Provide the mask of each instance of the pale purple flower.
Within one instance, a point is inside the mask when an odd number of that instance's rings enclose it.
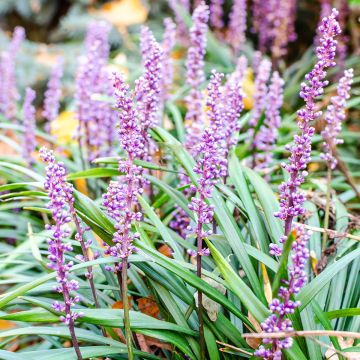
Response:
[[[177,29],[177,36],[179,40],[180,43],[185,46],[187,45],[189,40],[189,36],[187,26],[185,22],[181,13],[181,10],[190,13],[190,0],[168,0],[168,3],[173,12],[174,12]]]
[[[271,40],[270,36],[272,27],[271,20],[271,15],[273,10],[271,4],[271,0],[253,0],[252,5],[252,18],[253,22],[252,31],[258,34],[258,48],[262,53],[266,53],[269,47]]]
[[[264,110],[266,104],[267,84],[270,76],[271,68],[271,63],[268,59],[263,59],[260,64],[257,75],[255,79],[254,102],[253,110],[252,111],[252,115],[249,121],[249,125],[252,127],[256,127],[261,116]]]
[[[245,42],[246,38],[246,29],[247,11],[246,0],[234,0],[231,11],[229,15],[229,22],[227,34],[227,41],[231,46],[235,54],[238,54]]]
[[[210,22],[211,26],[216,30],[214,31],[220,31],[223,29],[224,25],[224,19],[223,21],[224,14],[223,10],[224,0],[211,0],[210,3]]]
[[[255,153],[255,167],[258,169],[262,169],[268,167],[271,162],[273,154],[272,153],[278,137],[278,130],[281,124],[280,110],[283,104],[283,90],[284,82],[277,71],[275,71],[272,76],[271,82],[267,96],[267,100],[264,123],[260,128],[254,139],[254,148],[259,151]]]
[[[288,42],[296,39],[295,27],[296,5],[296,0],[281,1],[273,0],[254,0],[252,8],[253,14],[253,30],[258,36],[258,46],[261,52],[265,53],[271,50],[273,60],[277,60],[286,54]]]
[[[13,120],[16,115],[16,104],[19,99],[19,96],[16,85],[16,73],[15,69],[16,63],[16,58],[19,51],[20,46],[25,38],[25,29],[19,26],[14,28],[14,30],[12,39],[8,47],[8,49],[1,54],[0,69],[1,82],[0,85],[0,110],[3,115],[8,119]]]
[[[138,113],[143,133],[144,138],[147,139],[149,135],[147,134],[148,129],[158,125],[159,119],[159,111],[161,98],[162,70],[163,52],[160,46],[155,39],[148,27],[143,26],[141,32],[142,41],[141,46],[143,58],[144,72],[142,76],[135,82],[135,91],[137,102]]]
[[[47,121],[46,127],[49,131],[51,128],[51,122],[55,120],[58,117],[60,105],[61,91],[61,80],[63,73],[63,59],[59,58],[56,63],[51,72],[50,78],[48,82],[47,89],[44,95],[44,108],[42,114]]]
[[[252,66],[253,74],[256,79],[258,72],[261,62],[263,59],[263,54],[259,51],[254,51],[252,59]]]
[[[226,146],[226,134],[224,130],[225,122],[222,104],[221,82],[224,75],[213,71],[208,87],[207,105],[208,109],[209,127],[205,129],[197,146],[196,153],[200,155],[194,168],[194,172],[199,175],[198,183],[198,187],[191,185],[190,189],[198,194],[198,197],[193,196],[189,205],[189,209],[193,211],[197,216],[197,224],[196,233],[198,241],[198,255],[208,255],[208,249],[203,249],[201,243],[203,238],[211,234],[210,230],[205,231],[202,225],[212,223],[214,212],[214,206],[208,204],[206,200],[210,198],[215,185],[222,176],[226,175],[226,171],[227,161],[225,152]],[[196,255],[193,251],[190,255]]]
[[[173,84],[174,76],[174,65],[172,57],[172,52],[176,43],[176,26],[174,22],[169,18],[164,19],[164,31],[163,40],[161,45],[163,53],[162,69],[161,88],[161,99],[163,103],[169,98],[171,89]]]
[[[80,145],[86,150],[88,158],[92,160],[97,157],[103,155],[107,144],[106,140],[108,127],[104,124],[103,119],[108,118],[107,113],[109,109],[110,105],[93,98],[95,94],[108,94],[110,80],[104,77],[105,66],[108,60],[109,53],[108,34],[110,30],[110,26],[104,22],[92,22],[88,28],[85,40],[85,46],[86,50],[85,55],[80,58],[76,79],[76,95],[77,115],[79,122],[78,134]],[[108,153],[107,149],[104,154]]]
[[[288,235],[291,229],[293,218],[304,213],[306,209],[302,206],[306,198],[299,188],[307,174],[307,165],[311,159],[311,140],[314,133],[314,128],[309,124],[321,116],[321,111],[316,110],[316,98],[323,94],[324,88],[329,82],[325,80],[327,68],[335,66],[336,41],[333,38],[342,32],[336,19],[338,14],[337,10],[333,9],[331,15],[323,19],[319,30],[322,35],[320,41],[320,45],[316,50],[318,61],[312,70],[305,77],[308,83],[302,83],[301,86],[300,96],[305,100],[305,108],[298,111],[298,125],[301,131],[300,135],[295,135],[293,145],[289,145],[285,148],[290,151],[289,164],[283,163],[282,166],[289,174],[289,179],[285,181],[279,186],[280,196],[280,210],[274,215],[285,221],[285,235]]]
[[[300,306],[300,302],[292,300],[292,297],[297,294],[305,284],[307,278],[307,274],[305,270],[305,266],[309,256],[309,251],[307,247],[309,240],[311,236],[311,232],[307,231],[302,225],[298,225],[294,230],[295,240],[292,245],[291,265],[288,268],[288,280],[282,279],[283,286],[279,287],[278,298],[273,299],[269,305],[270,310],[272,314],[261,324],[263,332],[269,333],[293,331],[292,321],[287,316],[294,313],[296,308]],[[290,337],[286,337],[282,339],[264,338],[263,343],[254,354],[266,360],[282,360],[282,349],[290,349],[294,340]]]
[[[348,17],[349,19],[350,11],[349,2],[346,0],[336,0],[336,6],[339,10],[339,16],[338,20],[340,26],[343,30],[339,37],[338,42],[338,57],[337,62],[338,66],[342,71],[345,70],[345,62],[347,57],[348,51],[348,45],[350,38],[346,33],[347,23]]]
[[[203,100],[203,95],[200,87],[205,80],[204,65],[204,58],[206,51],[206,37],[208,29],[207,23],[209,16],[209,8],[203,1],[195,10],[192,17],[193,21],[193,25],[190,30],[190,46],[187,54],[186,65],[187,72],[186,77],[186,82],[190,87],[190,92],[185,99],[188,111],[187,112],[185,121],[187,133],[186,146],[190,153],[199,140],[204,127]]]
[[[142,174],[143,170],[141,167],[134,164],[134,160],[144,158],[146,154],[146,150],[141,127],[139,123],[139,115],[134,105],[134,99],[129,93],[129,87],[120,76],[115,74],[114,81],[114,93],[117,100],[117,108],[120,110],[119,115],[119,141],[123,150],[126,154],[128,158],[119,160],[119,171],[125,174],[117,181],[110,182],[107,193],[103,197],[103,204],[106,208],[109,214],[116,222],[115,227],[116,231],[113,236],[113,241],[114,245],[110,246],[105,243],[106,249],[105,253],[120,259],[128,258],[130,254],[136,250],[132,242],[140,236],[131,230],[131,224],[135,221],[141,221],[141,212],[134,209],[139,207],[137,196],[143,192],[142,185],[144,181]],[[116,272],[121,271],[121,263],[116,263],[113,268],[107,267],[107,269]]]
[[[23,149],[23,154],[28,164],[28,166],[32,166],[34,162],[34,159],[32,154],[35,150],[36,146],[36,136],[35,138],[36,124],[35,113],[36,111],[33,102],[35,100],[36,94],[34,90],[28,87],[25,91],[25,97],[23,107],[23,124],[24,128]]]
[[[273,11],[268,15],[270,17],[271,29],[270,37],[271,45],[271,51],[272,59],[276,61],[285,56],[287,52],[287,46],[289,41],[294,41],[296,38],[296,34],[294,28],[295,17],[296,11],[296,0],[291,0],[279,2],[276,0],[270,0]]]
[[[46,225],[46,229],[51,231],[52,235],[48,240],[49,246],[48,267],[57,273],[56,280],[58,284],[55,290],[63,295],[64,303],[54,302],[53,307],[56,311],[65,312],[65,316],[61,316],[59,319],[70,327],[74,327],[74,320],[78,318],[82,314],[73,312],[70,308],[80,301],[79,296],[72,297],[70,292],[78,290],[79,286],[78,281],[69,279],[69,272],[73,265],[72,261],[67,262],[65,258],[65,253],[73,251],[70,242],[65,241],[70,235],[70,229],[68,225],[71,221],[71,215],[69,209],[68,204],[73,202],[73,186],[66,181],[66,170],[62,162],[57,162],[52,151],[49,151],[44,147],[40,149],[40,156],[43,161],[47,163],[44,187],[48,194],[50,200],[47,207],[51,212],[54,223],[53,225]]]
[[[238,134],[240,130],[240,125],[239,118],[244,106],[243,100],[245,96],[242,85],[245,75],[247,67],[247,59],[243,56],[239,58],[235,71],[229,75],[227,80],[222,90],[224,109],[224,115],[225,149],[225,159],[229,153],[231,149],[237,142]]]
[[[337,88],[337,95],[332,97],[326,111],[325,117],[326,125],[321,134],[324,140],[323,147],[325,152],[320,156],[328,162],[331,169],[335,169],[337,165],[337,159],[333,156],[333,151],[338,144],[342,144],[343,140],[337,138],[341,131],[341,126],[346,117],[346,100],[350,98],[350,91],[353,78],[353,69],[345,70],[343,77],[339,80],[339,84]]]
[[[314,43],[316,47],[320,45],[320,41],[322,36],[320,29],[322,21],[323,18],[327,17],[331,14],[332,10],[332,1],[330,0],[320,0],[320,12],[318,25],[315,38]]]

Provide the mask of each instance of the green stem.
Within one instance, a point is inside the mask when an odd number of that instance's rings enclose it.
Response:
[[[330,213],[331,197],[331,182],[332,174],[331,165],[329,162],[328,164],[327,180],[326,201],[325,211],[324,222],[324,228],[328,230]],[[325,250],[327,244],[328,234],[326,231],[323,233],[322,246],[322,250]]]
[[[129,305],[127,290],[127,276],[128,262],[128,258],[125,258],[122,263],[121,274],[121,289],[123,305],[124,315],[124,325],[126,342],[128,353],[128,358],[129,360],[133,360],[134,358],[132,342],[132,336],[130,324]]]
[[[206,352],[205,345],[204,333],[203,318],[203,308],[202,297],[202,293],[199,288],[197,294],[198,306],[198,310],[199,332],[200,355],[200,360],[205,360],[205,350]],[[201,253],[202,249],[202,224],[199,220],[197,231],[197,254],[196,258],[197,262],[197,275],[200,280],[202,276],[202,257]]]

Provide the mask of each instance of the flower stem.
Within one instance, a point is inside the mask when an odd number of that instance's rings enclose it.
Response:
[[[324,221],[324,228],[327,229],[329,224],[330,211],[331,195],[331,180],[332,176],[331,163],[328,163],[327,181],[326,200],[325,212]],[[323,235],[322,244],[322,250],[325,250],[327,242],[328,237],[328,233],[324,231]]]
[[[64,299],[65,307],[65,314],[70,317],[69,318],[68,326],[71,338],[72,344],[76,353],[78,360],[83,360],[80,350],[79,346],[75,332],[74,320],[71,314],[70,297],[68,288],[63,284],[62,286],[62,290]]]
[[[197,296],[198,304],[197,311],[198,309],[199,332],[200,355],[200,360],[205,360],[205,341],[204,336],[203,317],[203,313],[202,292],[198,289]],[[197,275],[200,280],[202,276],[202,257],[201,253],[202,249],[202,224],[199,220],[197,228],[197,254],[196,258],[197,262]]]
[[[129,308],[129,304],[127,290],[127,276],[128,262],[128,258],[124,258],[123,263],[122,261],[121,276],[121,289],[123,305],[124,315],[124,326],[125,332],[126,342],[128,353],[128,358],[129,360],[133,360],[134,358],[132,342],[132,336],[130,324]]]

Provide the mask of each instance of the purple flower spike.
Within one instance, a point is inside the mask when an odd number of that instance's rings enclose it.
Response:
[[[66,181],[66,170],[62,162],[56,162],[53,152],[47,150],[44,146],[40,150],[40,156],[43,161],[47,163],[44,187],[48,194],[50,200],[47,207],[51,212],[54,221],[54,225],[47,225],[46,229],[51,231],[52,235],[48,240],[49,246],[48,267],[57,273],[56,281],[59,285],[54,289],[63,295],[64,300],[64,304],[61,304],[57,301],[53,303],[53,307],[56,311],[65,312],[65,315],[60,318],[64,323],[72,327],[74,326],[74,321],[81,315],[71,311],[71,307],[75,305],[80,300],[78,296],[72,297],[70,292],[78,290],[79,286],[78,281],[69,279],[69,272],[74,263],[65,261],[65,254],[72,251],[72,247],[70,243],[65,241],[70,235],[70,230],[68,224],[71,220],[71,215],[69,209],[68,204],[73,202],[73,186]]]
[[[240,57],[236,69],[228,78],[223,90],[223,102],[225,107],[224,112],[224,118],[226,123],[225,127],[226,151],[225,150],[226,157],[230,152],[231,148],[237,143],[237,134],[239,133],[240,129],[239,117],[244,107],[243,101],[245,96],[243,92],[242,84],[244,79],[247,67],[247,59],[244,57]]]
[[[267,84],[270,76],[271,68],[271,63],[268,59],[263,59],[259,66],[257,75],[255,81],[254,104],[254,106],[251,119],[249,121],[249,126],[255,127],[257,124],[261,116],[266,104]]]
[[[3,52],[1,56],[0,71],[1,76],[0,93],[0,111],[7,119],[14,120],[16,113],[16,103],[19,99],[19,95],[16,86],[16,82],[15,63],[18,52],[21,45],[25,38],[25,32],[24,28],[18,26],[14,30],[12,39],[9,45],[7,50]]]
[[[281,286],[278,293],[278,298],[274,298],[269,305],[270,310],[272,314],[261,324],[263,332],[269,333],[291,331],[293,330],[292,322],[286,316],[294,313],[295,309],[300,306],[300,301],[292,301],[292,297],[297,294],[305,284],[307,277],[305,266],[309,256],[309,252],[307,245],[312,233],[304,229],[304,227],[299,225],[294,229],[296,238],[292,246],[292,253],[291,258],[292,262],[288,269],[288,280],[283,281],[284,286]],[[264,338],[263,343],[254,354],[266,360],[282,360],[282,349],[290,349],[294,340],[290,337],[286,337],[282,339]]]
[[[258,34],[259,50],[264,53],[271,50],[272,58],[277,60],[286,54],[288,42],[296,39],[295,27],[296,5],[296,0],[289,0],[280,2],[276,0],[254,0],[252,8],[253,14],[253,31]]]
[[[24,138],[23,142],[24,142],[23,154],[29,166],[33,166],[34,160],[32,154],[35,150],[36,146],[36,140],[35,133],[36,127],[35,112],[35,108],[32,102],[35,100],[36,94],[34,90],[30,88],[26,88],[25,97],[23,107],[23,118],[24,134]]]
[[[107,132],[109,128],[103,119],[109,119],[110,105],[92,97],[96,94],[108,94],[110,87],[110,81],[107,77],[105,67],[107,63],[109,54],[109,46],[107,38],[111,27],[106,22],[92,22],[88,28],[85,40],[86,54],[80,58],[76,79],[76,94],[77,114],[79,122],[78,136],[80,145],[86,149],[88,160],[92,160],[99,156],[105,155],[109,153],[109,149],[106,149],[108,136]]]
[[[52,70],[45,95],[44,104],[44,109],[42,113],[43,117],[49,122],[46,125],[48,132],[51,127],[51,122],[57,118],[59,113],[61,93],[61,80],[63,73],[63,59],[59,58],[56,63]]]
[[[255,149],[259,150],[261,152],[255,154],[255,168],[260,169],[267,168],[270,164],[272,159],[272,151],[274,148],[278,135],[278,130],[281,124],[280,110],[283,104],[283,90],[284,82],[278,72],[274,72],[272,76],[271,84],[269,87],[269,91],[267,95],[267,106],[264,123],[259,130],[255,137],[254,144]]]
[[[210,23],[213,28],[217,31],[221,31],[223,29],[224,25],[223,17],[224,15],[223,10],[224,0],[211,0],[210,5]]]
[[[316,35],[314,42],[315,46],[319,46],[322,35],[320,29],[322,22],[323,18],[327,17],[331,14],[332,8],[331,3],[333,2],[330,0],[320,0],[321,9],[320,10],[319,22],[318,25]]]
[[[205,129],[201,137],[201,140],[196,149],[197,154],[201,155],[197,161],[193,171],[199,175],[198,184],[198,188],[191,186],[191,190],[198,193],[198,197],[192,197],[189,209],[195,212],[197,216],[197,226],[196,233],[198,241],[198,255],[201,256],[208,254],[202,247],[202,239],[211,234],[211,231],[203,231],[203,224],[208,224],[212,222],[214,211],[213,205],[208,205],[206,200],[210,198],[214,187],[216,183],[223,174],[224,168],[226,169],[227,161],[225,157],[225,151],[226,141],[224,129],[224,124],[221,87],[221,82],[224,75],[213,71],[208,88],[208,96],[207,100],[208,116],[210,122],[209,127]]]
[[[331,103],[327,108],[325,116],[326,125],[321,134],[324,140],[323,146],[324,150],[324,154],[321,154],[322,159],[328,162],[332,170],[335,169],[337,165],[337,161],[333,154],[334,150],[338,144],[342,144],[343,140],[337,138],[341,131],[341,123],[345,120],[346,116],[345,110],[346,106],[346,100],[349,99],[351,86],[353,79],[353,69],[349,69],[344,71],[344,76],[339,80],[339,84],[337,88],[337,95],[332,97],[330,101]]]
[[[272,17],[271,21],[272,26],[271,31],[271,51],[272,59],[276,61],[286,55],[288,42],[296,40],[296,34],[294,28],[295,19],[296,11],[296,0],[289,0],[280,3],[276,1],[272,1],[273,12],[268,16]]]
[[[285,221],[285,235],[288,235],[291,229],[293,218],[306,212],[303,206],[305,199],[304,193],[300,192],[299,188],[307,174],[307,165],[311,159],[311,139],[314,134],[314,128],[309,124],[321,116],[321,111],[316,110],[315,99],[323,93],[323,89],[329,82],[325,80],[327,68],[335,66],[336,41],[334,39],[341,31],[336,18],[338,14],[337,10],[333,9],[331,15],[323,19],[319,30],[322,35],[320,41],[320,45],[316,50],[318,61],[311,72],[306,75],[306,79],[309,83],[302,83],[301,87],[300,96],[305,100],[305,108],[298,111],[298,125],[301,131],[300,135],[295,135],[293,145],[288,145],[287,148],[291,154],[288,164],[284,163],[281,165],[289,174],[289,179],[285,181],[279,186],[280,196],[280,210],[274,215]]]
[[[245,42],[246,38],[246,27],[247,13],[246,0],[234,0],[234,1],[229,17],[229,26],[227,34],[227,41],[231,46],[235,54],[238,54]]]
[[[188,32],[186,23],[184,21],[181,13],[180,8],[184,11],[188,13],[190,12],[190,1],[188,0],[169,0],[168,2],[170,7],[174,13],[175,15],[175,19],[177,27],[177,36],[179,40],[179,42],[185,47],[188,43]]]
[[[174,22],[169,18],[164,19],[164,32],[163,41],[161,45],[163,53],[162,75],[161,98],[163,103],[169,98],[171,89],[173,84],[174,74],[174,66],[172,56],[172,52],[176,43],[176,26]]]
[[[142,39],[141,46],[145,71],[143,75],[135,82],[135,90],[137,101],[137,105],[139,118],[145,140],[149,141],[148,129],[158,125],[159,117],[160,100],[161,92],[160,86],[162,81],[162,70],[163,52],[160,46],[155,39],[149,28],[143,26],[141,32]]]
[[[190,30],[190,46],[187,54],[186,65],[187,71],[186,78],[186,82],[190,87],[190,93],[185,99],[188,111],[187,112],[185,121],[187,133],[186,147],[192,154],[192,150],[196,144],[198,144],[204,127],[203,108],[203,95],[200,88],[205,79],[204,69],[204,58],[206,50],[206,36],[208,29],[207,23],[209,16],[209,7],[203,2],[195,9],[192,17],[193,21],[193,25]]]
[[[103,197],[103,204],[106,208],[109,214],[116,222],[116,231],[113,236],[114,246],[103,244],[107,247],[105,253],[120,259],[129,258],[127,257],[137,249],[132,244],[135,239],[140,235],[131,231],[131,226],[134,221],[140,221],[142,214],[134,209],[139,207],[137,196],[143,192],[142,185],[144,181],[142,174],[143,170],[142,168],[134,164],[134,160],[144,158],[146,154],[146,150],[141,128],[138,122],[138,113],[134,106],[133,99],[129,94],[129,87],[120,76],[115,74],[114,79],[114,93],[117,100],[117,108],[120,110],[119,115],[119,137],[120,145],[127,155],[127,159],[119,159],[119,171],[125,174],[117,181],[112,181],[109,185],[107,193]],[[117,272],[121,270],[121,263],[116,263],[114,267],[107,269]]]

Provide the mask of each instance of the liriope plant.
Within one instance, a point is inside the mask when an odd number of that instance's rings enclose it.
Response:
[[[308,163],[322,160],[315,148],[320,141],[309,122],[321,116],[315,104],[320,96],[327,99],[325,69],[334,65],[336,41],[332,38],[339,32],[336,10],[331,16],[324,19],[320,29],[323,37],[317,50],[317,61],[301,86],[301,96],[306,105],[297,113],[274,101],[277,72],[272,72],[273,86],[264,86],[261,66],[257,69],[259,106],[250,111],[243,110],[246,59],[241,59],[237,68],[226,76],[213,71],[204,93],[204,83],[187,82],[192,87],[183,107],[183,90],[163,97],[166,72],[161,71],[162,49],[147,28],[143,28],[142,49],[144,73],[136,82],[115,75],[113,97],[109,96],[106,79],[99,63],[106,63],[108,50],[102,24],[94,24],[88,32],[85,64],[95,62],[99,67],[89,69],[80,62],[77,89],[79,129],[75,142],[66,148],[40,129],[36,132],[38,142],[46,142],[55,152],[41,151],[46,168],[32,151],[30,162],[20,156],[0,161],[0,169],[4,184],[0,186],[1,238],[0,279],[3,292],[0,296],[1,319],[14,327],[0,332],[1,342],[0,358],[6,359],[157,358],[224,359],[261,357],[267,359],[321,359],[337,355],[340,359],[357,350],[359,303],[358,277],[360,249],[356,219],[346,207],[357,195],[347,183],[344,188],[342,173],[334,170],[331,201],[326,199],[327,185],[320,181],[324,172],[307,170]],[[201,3],[194,15],[193,33],[206,31],[207,6]],[[189,49],[187,67],[191,66],[191,55],[201,66],[196,70],[202,72],[203,41]],[[274,120],[278,136],[269,136],[269,147],[261,148],[249,143],[249,137],[264,142],[264,130],[272,128]],[[30,128],[4,119],[0,127],[26,135]],[[284,75],[284,99],[292,92],[292,77]],[[253,159],[262,162],[262,151],[271,151],[265,166],[253,167]],[[221,49],[220,43],[209,37],[209,56]],[[150,300],[155,312],[151,315],[141,307],[141,299]],[[112,139],[104,136],[104,129],[115,129],[115,121],[118,132]],[[32,114],[24,110],[23,125],[28,124]],[[98,90],[106,99],[99,104],[95,97]],[[340,336],[355,340],[345,346]],[[290,153],[289,163],[283,163],[287,149]],[[239,51],[237,40],[232,38],[234,51]],[[187,225],[180,232],[174,222]],[[322,234],[326,235],[325,246],[321,245]],[[87,87],[79,80],[88,77]],[[280,124],[271,117],[282,116]],[[102,142],[93,141],[98,132]],[[322,134],[325,141],[337,141]],[[101,89],[96,86],[99,79],[103,81]],[[293,136],[295,145],[287,146]],[[220,26],[213,15],[213,25]],[[261,64],[271,65],[266,58]],[[161,108],[167,118],[162,120]]]

